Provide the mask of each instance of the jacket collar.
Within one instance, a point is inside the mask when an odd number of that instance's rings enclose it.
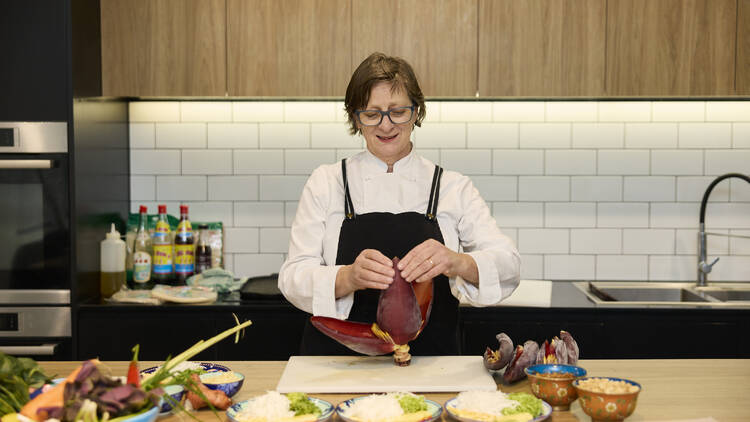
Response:
[[[387,164],[374,155],[373,155],[367,148],[362,154],[362,174],[365,180],[369,180],[376,176],[382,175],[387,172]],[[412,143],[412,148],[408,155],[394,163],[393,168],[393,174],[397,174],[410,180],[416,181],[418,162],[419,160],[414,151],[414,147]]]

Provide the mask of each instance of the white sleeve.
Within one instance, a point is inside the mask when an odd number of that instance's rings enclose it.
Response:
[[[314,315],[346,319],[353,303],[353,294],[335,300],[335,283],[336,275],[340,267],[326,262],[323,256],[323,245],[326,233],[330,202],[331,182],[325,167],[319,167],[312,173],[303,190],[291,229],[288,257],[279,271],[278,286],[283,295],[296,307]]]
[[[458,233],[460,244],[464,252],[471,256],[477,264],[479,276],[478,287],[458,277],[451,279],[457,298],[474,306],[486,306],[498,303],[512,293],[518,285],[520,280],[520,256],[513,241],[501,232],[487,205],[468,177],[463,176],[459,188],[458,196],[464,207],[464,211],[458,222]]]

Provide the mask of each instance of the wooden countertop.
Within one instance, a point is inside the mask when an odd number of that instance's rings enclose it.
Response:
[[[690,360],[582,360],[578,364],[586,369],[589,376],[610,376],[631,379],[641,384],[643,389],[639,396],[635,412],[628,418],[627,422],[683,420],[712,417],[719,422],[750,422],[750,360],[724,359]],[[286,361],[226,361],[221,363],[246,376],[242,390],[232,399],[241,401],[274,389],[285,367]],[[548,420],[554,422],[591,421],[575,401],[568,412],[554,412]],[[79,362],[38,362],[48,374],[66,375],[77,366]],[[335,405],[358,394],[312,394]],[[500,389],[505,392],[531,392],[527,379],[510,386],[500,385]],[[128,362],[104,362],[116,374],[125,374]],[[428,393],[426,397],[441,404],[456,394]],[[215,420],[211,412],[203,410],[196,414],[202,420]],[[182,421],[186,419],[177,416],[159,418],[160,422]],[[158,365],[158,362],[141,362],[141,368]],[[441,421],[449,422],[453,420],[444,413]]]

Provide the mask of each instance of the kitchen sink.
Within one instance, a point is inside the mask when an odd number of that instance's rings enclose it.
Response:
[[[588,297],[587,298],[598,306],[607,307],[681,307],[685,308],[698,307],[750,307],[750,283],[717,283],[704,287],[697,287],[695,283],[683,282],[655,282],[633,281],[616,282],[598,281],[573,282],[573,284]]]
[[[725,302],[729,302],[744,301],[750,302],[750,289],[743,289],[721,288],[716,289],[708,287],[710,288],[703,288],[699,289],[699,291],[718,300]]]
[[[708,302],[710,299],[700,294],[684,288],[648,287],[597,287],[591,291],[603,300],[608,301],[631,302]]]

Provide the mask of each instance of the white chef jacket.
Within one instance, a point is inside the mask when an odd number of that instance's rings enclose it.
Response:
[[[322,165],[313,171],[303,190],[292,226],[288,255],[279,272],[278,286],[286,298],[298,308],[314,315],[347,319],[352,306],[354,293],[335,300],[335,279],[341,265],[335,265],[340,230],[344,217],[344,187],[340,162],[334,164]],[[441,178],[437,218],[446,246],[455,252],[461,250],[473,257],[478,267],[479,279],[478,287],[458,277],[451,277],[449,281],[452,294],[461,301],[477,306],[492,305],[509,296],[518,285],[520,277],[520,257],[513,241],[500,231],[486,204],[469,178],[453,171],[445,170]],[[390,212],[395,214],[414,211],[420,213],[426,213],[435,164],[412,152],[394,164],[392,173],[387,173],[387,164],[366,150],[346,160],[348,184],[355,213]]]

